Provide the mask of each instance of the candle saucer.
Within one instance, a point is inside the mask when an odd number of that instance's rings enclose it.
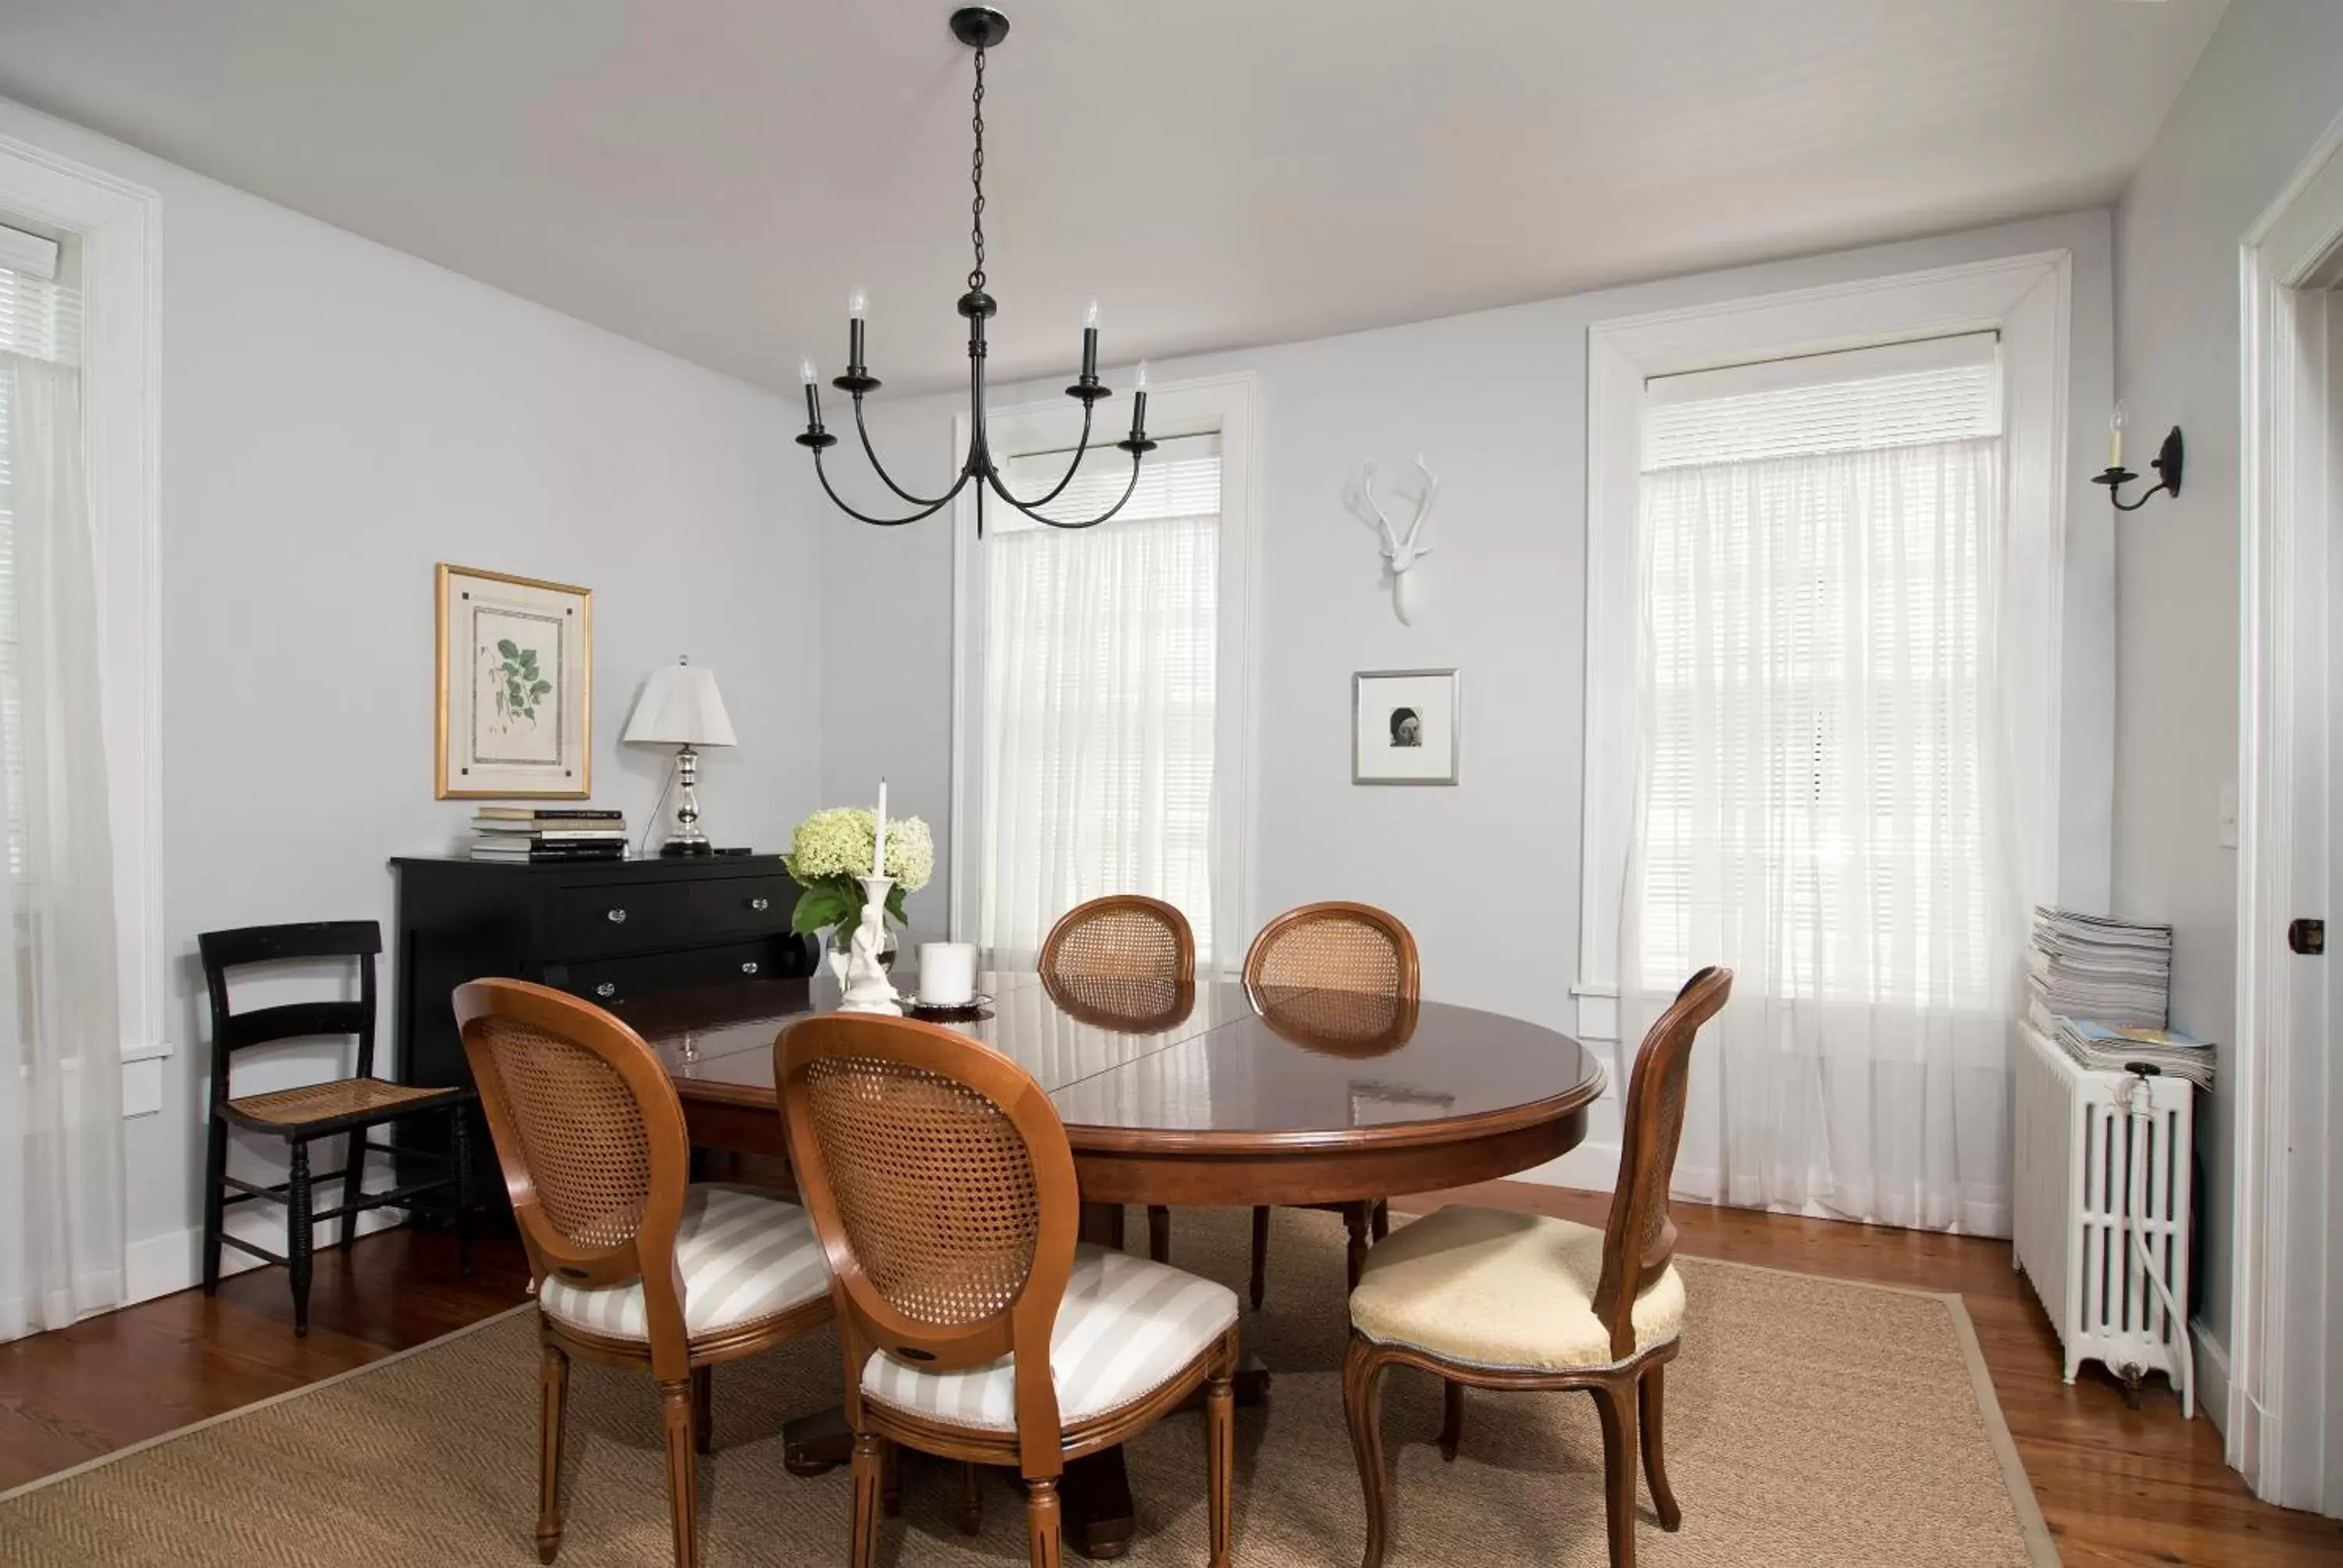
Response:
[[[924,1001],[914,996],[902,996],[900,1003],[907,1016],[935,1021],[956,1021],[980,1020],[993,1016],[993,999],[989,993],[976,992],[967,1002],[948,1004]]]

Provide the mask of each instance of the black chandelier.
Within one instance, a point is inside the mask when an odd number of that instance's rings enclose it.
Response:
[[[1052,518],[1041,511],[1064,492],[1087,453],[1096,403],[1113,395],[1097,377],[1098,334],[1096,304],[1090,306],[1083,329],[1081,374],[1065,394],[1081,401],[1083,410],[1081,437],[1065,474],[1049,492],[1028,502],[1009,490],[990,447],[986,421],[986,321],[997,312],[996,301],[985,291],[983,103],[987,51],[1005,39],[1010,25],[1004,14],[983,6],[954,11],[950,22],[954,37],[974,51],[971,232],[974,263],[956,309],[969,323],[970,431],[969,447],[958,477],[945,493],[932,498],[911,493],[895,481],[880,462],[864,423],[863,398],[881,384],[866,370],[865,353],[866,298],[859,288],[850,303],[849,367],[830,384],[852,397],[856,430],[871,467],[890,492],[915,509],[900,516],[882,517],[860,511],[840,497],[823,466],[824,452],[840,439],[822,426],[817,370],[809,358],[801,363],[808,412],[807,428],[795,441],[810,450],[822,487],[839,508],[862,522],[889,528],[918,521],[950,504],[973,480],[977,482],[977,530],[982,535],[985,489],[1041,524],[1066,528],[1091,528],[1113,517],[1130,500],[1144,455],[1157,446],[1145,434],[1146,391],[1144,365],[1138,373],[1130,434],[1113,446],[1131,455],[1131,474],[1121,495],[1102,513],[1076,522]]]

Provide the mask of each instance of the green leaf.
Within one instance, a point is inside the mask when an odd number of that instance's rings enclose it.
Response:
[[[908,920],[904,904],[906,890],[900,882],[890,888],[886,903],[886,914],[900,926],[908,927]]]
[[[549,681],[539,679],[534,683],[531,689],[534,695],[541,696],[551,691],[553,688]]]
[[[508,638],[498,639],[497,647],[498,652],[508,659],[519,657],[519,650],[516,643]]]
[[[791,926],[794,933],[807,934],[858,918],[861,906],[860,897],[838,885],[841,879],[822,879],[804,890],[793,910]]]

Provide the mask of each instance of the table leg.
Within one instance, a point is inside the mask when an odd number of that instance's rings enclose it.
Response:
[[[1080,1239],[1084,1241],[1119,1251],[1123,1249],[1125,1241],[1125,1211],[1123,1205],[1084,1202],[1081,1205]]]
[[[800,1477],[816,1477],[851,1459],[854,1438],[840,1406],[834,1406],[786,1422],[783,1428],[784,1468],[790,1473]]]
[[[1060,1484],[1064,1543],[1079,1555],[1094,1560],[1121,1557],[1128,1551],[1134,1533],[1135,1516],[1122,1451],[1115,1446],[1071,1462],[1066,1467]]]

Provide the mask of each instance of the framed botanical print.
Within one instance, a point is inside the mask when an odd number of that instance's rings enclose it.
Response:
[[[437,675],[436,797],[584,799],[590,788],[591,596],[587,588],[440,563],[437,568]]]
[[[1459,674],[1454,669],[1359,672],[1353,677],[1353,784],[1453,785],[1457,782],[1460,729]]]

